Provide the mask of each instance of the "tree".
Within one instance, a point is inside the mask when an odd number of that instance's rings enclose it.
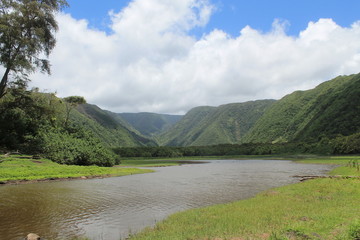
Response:
[[[68,6],[66,0],[0,0],[0,64],[6,69],[0,83],[0,98],[5,95],[10,75],[16,80],[20,79],[28,81],[28,74],[39,70],[43,73],[50,74],[50,64],[48,60],[40,57],[43,55],[47,58],[54,47],[55,47],[56,41],[54,34],[59,29],[55,17],[55,13],[59,11],[66,6]]]
[[[71,110],[81,104],[86,104],[86,101],[84,97],[80,96],[70,96],[63,99],[65,101],[66,107],[66,115],[64,125],[67,129],[68,125],[69,119],[70,118],[70,114]]]
[[[14,83],[8,88],[8,92],[5,97],[0,100],[0,145],[9,149],[16,149],[24,151],[27,151],[27,147],[32,142],[33,137],[37,135],[40,129],[44,128],[46,126],[55,127],[63,122],[62,118],[65,107],[55,95],[51,93],[41,93],[36,90],[27,90],[26,85],[20,82]]]

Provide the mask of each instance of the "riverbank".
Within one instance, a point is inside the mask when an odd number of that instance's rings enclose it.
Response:
[[[227,239],[240,240],[261,239],[282,240],[286,239],[299,240],[321,239],[354,240],[360,239],[360,178],[349,179],[343,178],[326,178],[310,180],[300,183],[273,189],[259,194],[253,198],[232,203],[190,210],[172,215],[164,221],[159,223],[153,228],[148,228],[140,233],[131,237],[132,240],[156,239],[167,239],[180,240],[184,239],[215,240]],[[346,157],[322,157],[303,159],[298,162],[342,165],[329,173],[329,175],[360,176],[359,172],[356,167],[360,160],[359,155]],[[349,163],[353,162],[352,167],[344,165]]]
[[[288,193],[287,191],[274,189],[257,196],[265,195],[260,201],[256,198],[245,200],[250,202],[249,205],[236,207],[237,202],[232,204],[218,205],[210,208],[194,209],[204,211],[194,215],[183,213],[179,213],[182,219],[174,218],[173,223],[169,225],[159,223],[155,229],[145,230],[156,234],[142,233],[132,237],[136,239],[197,239],[201,240],[210,239],[279,239],[330,239],[320,231],[311,229],[312,225],[310,223],[309,234],[305,228],[299,229],[290,224],[293,221],[302,221],[314,223],[316,221],[320,221],[315,216],[321,216],[319,209],[323,212],[328,212],[327,208],[331,208],[331,212],[322,219],[335,219],[338,217],[337,208],[344,209],[344,219],[359,210],[358,206],[354,204],[354,199],[348,199],[349,195],[353,194],[357,204],[359,197],[359,180],[353,179],[351,183],[357,183],[355,191],[353,184],[342,182],[337,187],[332,187],[330,182],[325,181],[338,179],[316,179],[318,180],[325,180],[323,184],[315,188],[306,187],[303,190],[295,188]],[[296,156],[295,159],[311,163],[315,162],[320,163],[346,164],[351,160],[360,160],[360,157],[313,157],[311,161],[308,157],[300,156]],[[347,237],[353,232],[357,232],[357,218],[354,217],[345,223],[341,223],[337,225],[345,227],[341,230],[337,231],[334,239],[352,239]],[[313,205],[315,209],[309,208],[308,213],[304,210],[298,210],[299,205],[306,206],[316,202],[318,197],[325,207],[321,209],[318,205]],[[43,167],[47,164],[42,165],[42,159],[32,159],[27,156],[27,159],[21,159]],[[356,168],[343,167],[341,171],[345,171],[350,175],[358,174]],[[154,164],[158,161],[166,161],[170,160],[151,159],[146,161],[147,164]],[[340,194],[342,198],[333,204],[328,204],[327,201],[336,199]],[[265,212],[273,208],[281,214],[277,215],[273,212]],[[21,162],[17,167],[26,168],[26,162]],[[340,167],[331,173],[338,175]],[[4,163],[3,158],[0,157],[0,167]],[[342,191],[352,192],[350,194],[342,194]],[[217,226],[217,232],[212,232],[214,227]],[[238,156],[229,159],[243,159]],[[282,218],[284,214],[289,214],[287,218]],[[343,184],[350,188],[341,188]],[[162,235],[156,231],[165,231]],[[118,169],[129,169],[129,167],[124,168],[118,167]],[[290,215],[297,212],[301,212],[297,215]],[[171,159],[171,161],[179,161],[179,159]],[[343,207],[345,201],[348,208]],[[282,227],[290,225],[290,227],[283,229]],[[262,226],[270,226],[270,230]],[[319,193],[311,198],[313,193]],[[254,230],[254,226],[261,229]],[[314,181],[305,181],[306,184]],[[137,162],[138,167],[142,162]],[[231,208],[225,206],[236,206]],[[185,161],[183,157],[180,161]],[[286,207],[286,209],[281,209],[281,207]],[[193,225],[196,229],[191,229]],[[243,228],[243,232],[238,230]],[[265,159],[271,159],[266,156]],[[245,159],[249,159],[248,155]],[[296,168],[295,164],[291,164]],[[275,200],[271,200],[273,196]],[[216,210],[208,210],[213,208]],[[164,223],[168,223],[167,219]]]
[[[104,167],[92,166],[79,166],[61,165],[53,162],[47,159],[39,158],[41,159],[33,159],[29,156],[23,155],[13,155],[9,156],[0,156],[0,184],[22,184],[38,182],[81,179],[98,178],[121,176],[136,174],[147,173],[152,172],[152,170],[145,169],[129,168]]]

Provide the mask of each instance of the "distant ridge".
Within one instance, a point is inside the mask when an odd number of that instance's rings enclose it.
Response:
[[[78,106],[78,112],[72,114],[75,120],[90,130],[108,146],[113,147],[151,146],[159,145],[174,146],[201,146],[221,144],[260,143],[305,142],[315,142],[325,138],[330,139],[340,135],[347,136],[360,132],[360,73],[348,76],[340,76],[332,80],[323,83],[313,89],[305,91],[296,91],[278,100],[260,100],[241,103],[234,103],[222,105],[217,107],[205,106],[193,108],[184,116],[149,113],[114,113],[103,110],[94,105],[87,104]]]
[[[157,145],[153,140],[145,137],[137,133],[129,127],[124,124],[125,121],[115,114],[115,115],[110,112],[101,109],[95,105],[87,104],[83,104],[78,106],[76,111],[72,114],[72,119],[94,133],[106,146],[111,147],[124,147],[147,146],[153,146]]]
[[[191,110],[175,125],[171,129],[160,136],[161,144],[173,146],[195,146],[210,145],[228,143],[234,144],[237,143],[241,143],[243,138],[255,123],[276,100],[259,100],[249,102],[228,104],[217,107],[198,107]]]
[[[339,135],[350,135],[360,131],[360,74],[346,76],[340,76],[332,80],[323,83],[313,89],[306,91],[297,91],[284,97],[273,105],[267,111],[259,120],[244,139],[247,142],[278,142],[301,141],[317,141],[324,137],[333,138]]]
[[[143,135],[149,137],[157,135],[167,130],[176,123],[184,116],[180,115],[176,115],[162,114],[142,112],[143,113],[119,113],[118,115],[134,128],[138,131]]]

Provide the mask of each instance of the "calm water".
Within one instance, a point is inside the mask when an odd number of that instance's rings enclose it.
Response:
[[[206,164],[199,164],[160,168],[153,168],[157,171],[154,173],[114,178],[72,181],[45,183],[0,187],[0,239],[13,240],[21,239],[29,233],[34,232],[47,239],[62,239],[80,235],[83,235],[95,240],[118,240],[138,231],[147,226],[152,226],[156,222],[165,218],[170,214],[182,210],[216,204],[229,202],[250,197],[261,191],[274,187],[296,182],[292,175],[313,175],[325,174],[330,166],[297,164],[289,161],[243,161],[221,160],[219,161],[210,161]]]

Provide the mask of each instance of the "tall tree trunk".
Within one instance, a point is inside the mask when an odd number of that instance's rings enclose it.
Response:
[[[0,98],[2,98],[6,93],[6,89],[8,81],[8,77],[10,70],[10,68],[7,68],[2,78],[0,85]]]

